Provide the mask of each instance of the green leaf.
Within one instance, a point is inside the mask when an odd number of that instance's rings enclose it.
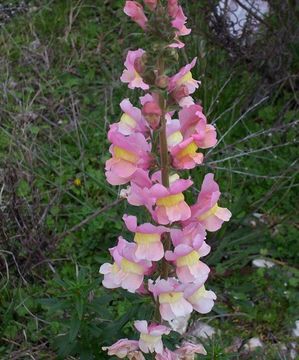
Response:
[[[77,299],[76,300],[76,308],[79,319],[82,319],[84,307],[84,302],[82,298],[81,297]]]
[[[77,336],[78,333],[80,328],[81,322],[81,320],[75,317],[74,316],[70,324],[69,340],[72,341],[74,341]]]

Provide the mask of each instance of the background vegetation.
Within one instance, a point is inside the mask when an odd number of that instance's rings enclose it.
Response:
[[[107,250],[124,231],[120,218],[125,211],[136,212],[117,202],[117,190],[106,183],[103,170],[105,160],[109,157],[106,133],[110,123],[117,121],[120,114],[119,101],[133,95],[119,80],[126,51],[133,46],[146,46],[136,28],[122,13],[122,0],[83,0],[41,1],[30,2],[4,1],[0,8],[0,313],[0,359],[105,359],[100,347],[122,336],[131,336],[133,326],[127,321],[153,311],[145,299],[133,297],[123,291],[111,292],[101,288],[98,268],[109,258]],[[218,295],[218,301],[212,313],[199,318],[218,329],[217,336],[205,341],[209,354],[205,359],[288,359],[290,343],[294,341],[292,330],[298,309],[298,168],[299,48],[296,35],[298,31],[298,11],[291,1],[279,9],[279,1],[271,3],[271,12],[256,38],[246,43],[234,40],[224,29],[217,31],[219,24],[212,16],[214,1],[184,1],[193,31],[183,54],[184,62],[198,55],[199,61],[193,77],[202,79],[202,85],[196,96],[203,105],[209,121],[217,125],[219,144],[207,153],[205,165],[193,173],[196,179],[190,198],[196,196],[204,174],[213,170],[223,192],[223,202],[233,213],[232,221],[216,234],[208,237],[213,250],[207,261],[213,270],[209,285]],[[258,337],[266,344],[261,350],[248,355],[244,350],[244,343],[251,337]],[[252,267],[251,262],[257,258],[269,259],[276,264],[270,269]],[[200,316],[195,315],[191,322],[196,322]]]

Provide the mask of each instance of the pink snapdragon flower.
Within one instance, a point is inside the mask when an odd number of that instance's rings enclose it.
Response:
[[[151,279],[148,284],[149,291],[153,293],[155,299],[159,298],[159,310],[162,318],[167,321],[171,321],[177,317],[182,317],[187,315],[191,313],[193,309],[191,304],[184,298],[185,285],[180,283],[176,278],[168,278],[167,280],[163,279],[156,279],[155,285]]]
[[[177,221],[183,221],[188,219],[191,214],[190,209],[184,199],[183,191],[190,187],[194,183],[190,180],[179,179],[170,184],[169,189],[160,184],[153,185],[149,191],[151,195],[155,200],[155,208],[152,212],[153,219],[159,223],[165,225]]]
[[[202,111],[202,106],[195,104],[188,107],[183,108],[179,113],[179,118],[181,126],[181,131],[185,140],[192,136],[195,144],[199,147],[203,149],[212,147],[216,145],[217,141],[217,135],[215,127],[212,125],[207,124],[206,118]]]
[[[135,352],[130,352],[128,355],[128,359],[131,360],[146,360],[142,352],[138,351],[133,351]]]
[[[189,90],[187,86],[185,85],[178,85],[171,93],[171,97],[182,107],[188,107],[194,104],[194,101],[192,97],[190,96],[189,95]]]
[[[144,137],[141,133],[135,133],[128,136],[125,136],[119,133],[116,128],[111,128],[108,134],[108,139],[112,144],[109,150],[112,155],[112,158],[106,161],[106,177],[108,182],[113,185],[119,185],[127,183],[131,180],[138,169],[147,170],[151,161],[150,153],[151,147]]]
[[[168,13],[171,18],[175,18],[177,13],[178,13],[179,7],[178,0],[168,0],[167,9],[168,9]]]
[[[175,354],[176,354],[180,357],[177,359],[188,360],[194,360],[196,355],[196,354],[200,354],[207,355],[207,353],[203,346],[200,344],[195,344],[188,342],[184,342],[180,348],[176,350],[175,349]]]
[[[199,87],[200,81],[194,80],[192,76],[191,69],[195,66],[197,58],[194,58],[192,62],[181,68],[178,73],[173,76],[169,79],[169,83],[168,90],[171,93],[182,86],[186,87],[188,91],[188,95],[189,95],[195,92],[195,90]]]
[[[198,196],[196,204],[191,207],[192,217],[185,223],[188,224],[191,222],[199,222],[207,230],[212,232],[220,229],[224,221],[229,221],[231,216],[231,212],[227,208],[223,208],[218,206],[218,201],[221,195],[218,184],[214,180],[214,176],[211,172],[205,176],[202,185],[201,190]]]
[[[115,356],[122,359],[126,357],[130,353],[135,351],[139,348],[138,345],[138,341],[131,340],[125,339],[121,339],[112,345],[108,347],[102,347],[102,350],[106,351],[107,349],[108,351],[108,355],[111,356]]]
[[[144,82],[139,72],[140,68],[139,64],[143,55],[145,54],[145,51],[141,49],[137,49],[139,50],[132,51],[128,51],[128,52],[125,63],[124,64],[126,68],[123,72],[123,73],[120,79],[123,83],[129,83],[128,87],[131,89],[138,88],[140,88],[144,90],[148,90],[149,89],[149,85]]]
[[[167,335],[170,333],[171,329],[165,326],[153,323],[148,325],[147,321],[144,320],[140,321],[135,321],[134,324],[135,328],[140,332],[139,347],[144,353],[151,353],[155,352],[158,353],[162,353],[163,351],[162,335]]]
[[[196,284],[191,284],[186,287],[184,292],[184,296],[187,301],[192,304],[194,310],[202,314],[204,314],[209,313],[214,305],[214,301],[217,299],[216,294],[212,291],[207,291],[204,286],[203,283],[198,283]]]
[[[179,355],[178,355],[174,352],[170,351],[169,349],[165,348],[162,354],[157,354],[155,358],[155,360],[180,360]]]
[[[185,25],[187,21],[187,17],[185,15],[181,6],[177,6],[177,11],[171,22],[172,26],[176,29],[176,35],[179,36],[185,36],[190,34],[191,33],[191,29],[188,29]]]
[[[154,11],[157,5],[157,0],[144,0],[145,5],[152,11]]]
[[[147,223],[137,226],[137,218],[134,216],[123,215],[123,219],[127,227],[130,231],[135,233],[134,240],[137,245],[135,253],[136,258],[140,260],[157,261],[161,260],[164,255],[164,250],[163,245],[161,241],[161,235],[165,232],[169,232],[169,229],[163,226],[155,226],[149,223]]]
[[[169,261],[174,262],[176,266],[176,273],[179,279],[183,283],[189,283],[197,281],[202,283],[206,281],[208,277],[210,270],[208,266],[199,260],[201,256],[207,255],[211,248],[204,242],[202,246],[198,251],[188,245],[182,244],[178,245],[173,251],[166,251],[165,256],[166,260]]]
[[[183,141],[183,136],[181,132],[181,125],[179,120],[175,119],[171,119],[167,121],[166,126],[166,132],[168,148],[170,150],[175,146],[179,144]]]
[[[132,105],[129,99],[125,99],[119,104],[123,112],[119,122],[114,124],[110,125],[110,129],[115,132],[115,130],[124,135],[130,135],[136,132],[140,132],[145,135],[147,133],[148,129],[147,125],[144,118],[141,113],[141,110],[136,107]]]
[[[104,279],[102,282],[103,286],[110,289],[121,287],[132,293],[136,292],[136,290],[140,288],[144,279],[144,275],[150,274],[152,269],[152,263],[149,261],[137,259],[135,255],[136,249],[136,244],[127,242],[126,240],[120,237],[117,245],[109,250],[114,260],[114,264],[105,263],[100,268],[100,273],[104,275]]]
[[[148,20],[144,13],[143,6],[136,1],[126,1],[124,9],[124,13],[127,15],[143,29],[145,30],[146,29],[146,25],[148,21]]]
[[[181,244],[189,245],[189,246],[195,248],[193,249],[197,249],[201,248],[206,237],[206,232],[204,228],[201,224],[197,223],[199,224],[190,224],[186,226],[181,229],[171,229],[171,238],[173,246],[175,247]]]
[[[202,164],[204,157],[202,153],[197,153],[198,147],[193,136],[188,138],[175,146],[171,149],[172,161],[173,166],[178,169],[191,169],[200,164]]]
[[[149,101],[144,104],[142,109],[142,113],[145,118],[150,126],[153,130],[157,129],[160,123],[161,115],[162,115],[162,111],[160,107],[157,103],[156,101]]]
[[[130,352],[127,357],[128,357],[129,360],[146,360],[143,354],[141,353],[143,352],[137,351],[132,351],[134,352]]]

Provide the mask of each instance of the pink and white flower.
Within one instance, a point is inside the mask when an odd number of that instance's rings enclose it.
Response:
[[[177,317],[185,316],[191,313],[193,309],[191,304],[184,298],[185,285],[180,283],[176,278],[168,278],[167,280],[163,279],[157,279],[155,284],[150,279],[148,285],[149,291],[153,293],[155,299],[159,299],[159,310],[162,318],[167,321],[171,321]]]
[[[212,147],[216,145],[217,141],[217,135],[216,130],[214,126],[208,124],[205,116],[202,111],[202,106],[195,104],[188,107],[183,108],[179,113],[179,118],[181,126],[181,131],[185,140],[192,136],[194,141],[197,146],[203,149]]]
[[[194,101],[192,97],[190,96],[189,95],[189,90],[187,86],[185,85],[178,85],[171,93],[171,97],[182,107],[188,107],[192,105],[194,105]]]
[[[198,147],[193,136],[188,138],[175,146],[171,149],[172,161],[174,167],[178,169],[191,169],[200,164],[202,164],[204,157],[202,153],[197,153]]]
[[[212,232],[220,229],[224,221],[229,221],[231,216],[231,212],[227,208],[223,208],[218,206],[218,201],[221,195],[218,184],[214,180],[214,176],[211,172],[205,176],[202,185],[201,190],[198,196],[196,204],[191,207],[192,217],[185,223],[188,224],[191,222],[199,222],[207,230]]]
[[[148,20],[144,13],[143,6],[136,1],[126,1],[124,9],[124,13],[127,15],[143,29],[145,30],[146,29],[146,25],[148,21]]]
[[[182,244],[175,247],[174,251],[168,251],[164,254],[167,261],[175,262],[176,268],[176,273],[179,279],[183,283],[189,283],[197,281],[204,283],[208,277],[210,270],[208,266],[199,260],[201,253],[205,255],[210,251],[210,247],[204,242],[202,246],[202,252],[196,250],[188,245]]]
[[[192,62],[188,64],[179,70],[179,72],[170,78],[169,83],[168,89],[170,93],[174,91],[175,89],[180,87],[182,86],[186,86],[189,95],[195,92],[195,90],[199,87],[200,81],[194,80],[192,76],[191,69],[195,66],[197,58],[194,58]]]
[[[157,103],[156,101],[148,101],[143,105],[142,112],[143,115],[152,129],[157,129],[160,123],[160,119],[162,114],[162,111],[160,107]]]
[[[183,221],[189,219],[191,214],[190,209],[184,199],[183,191],[190,187],[194,183],[190,180],[179,179],[170,184],[169,189],[160,184],[153,185],[149,191],[151,195],[155,200],[155,208],[152,212],[153,219],[159,223],[164,225],[178,221]]]
[[[206,237],[206,232],[204,228],[201,224],[197,223],[198,224],[190,224],[186,226],[181,229],[171,229],[170,234],[171,232],[171,239],[174,246],[175,247],[181,244],[185,244],[196,249],[202,248],[201,247]]]
[[[178,13],[179,7],[178,0],[168,0],[167,9],[168,9],[168,13],[171,18],[175,18],[176,14]]]
[[[178,355],[174,352],[170,351],[169,349],[165,348],[162,354],[157,354],[155,358],[155,360],[180,360]]]
[[[200,354],[207,355],[207,353],[203,346],[200,344],[195,344],[188,342],[184,342],[180,348],[174,351],[180,357],[177,359],[182,360],[194,360],[196,355],[196,354]]]
[[[135,253],[136,258],[140,260],[157,261],[161,260],[164,255],[164,250],[163,245],[161,241],[161,235],[166,232],[169,232],[169,229],[163,226],[155,226],[149,223],[145,223],[141,225],[137,226],[137,218],[134,216],[123,215],[123,219],[127,227],[130,231],[135,233],[134,240],[137,245]]]
[[[107,349],[108,351],[108,355],[111,356],[115,356],[122,359],[126,357],[130,353],[135,351],[139,348],[138,345],[138,341],[131,340],[125,339],[121,339],[112,345],[108,347],[102,347],[102,350],[106,351]]]
[[[145,120],[141,113],[141,110],[136,107],[132,105],[129,99],[125,99],[119,104],[123,112],[119,122],[111,125],[110,128],[113,132],[115,130],[124,135],[130,135],[136,132],[140,132],[145,135],[148,130]]]
[[[126,240],[120,237],[117,245],[109,250],[114,260],[114,264],[105,263],[100,268],[100,273],[104,275],[104,278],[102,282],[103,286],[110,289],[121,287],[132,293],[136,292],[136,290],[140,288],[144,279],[144,275],[150,274],[152,269],[152,263],[149,261],[137,259],[135,255],[136,248],[136,244],[127,242]]]
[[[148,90],[149,89],[149,85],[144,82],[139,72],[140,70],[140,65],[141,59],[145,52],[142,48],[134,51],[128,51],[128,52],[125,63],[124,64],[126,68],[123,72],[123,73],[120,79],[123,83],[129,83],[128,87],[131,89],[138,88],[140,88],[144,90]]]
[[[185,36],[190,34],[191,33],[191,29],[188,29],[185,25],[187,21],[187,17],[184,14],[183,10],[181,6],[177,6],[177,11],[171,22],[172,26],[176,29],[176,35],[179,36]],[[173,15],[172,11],[171,12]]]
[[[192,304],[194,310],[202,314],[205,314],[210,312],[214,305],[214,301],[217,299],[216,294],[212,291],[207,291],[204,286],[203,283],[198,283],[196,284],[191,284],[186,287],[184,292],[184,296],[186,300]]]
[[[151,161],[150,153],[151,147],[147,142],[144,136],[140,133],[135,133],[128,136],[121,135],[115,128],[111,128],[108,134],[108,138],[112,144],[109,150],[112,155],[112,158],[106,161],[106,177],[108,182],[113,185],[119,185],[127,183],[134,178],[134,175],[138,169],[147,170]],[[146,174],[142,175],[146,177]]]
[[[163,348],[162,335],[167,335],[170,333],[171,329],[165,326],[153,323],[148,325],[147,321],[144,320],[140,321],[135,321],[134,324],[135,328],[140,332],[139,347],[144,353],[152,353],[154,352],[159,353],[163,353]]]
[[[137,351],[132,351],[134,352],[130,352],[127,357],[128,357],[129,360],[146,360],[143,354],[141,353],[143,352]]]
[[[168,148],[170,150],[174,147],[179,144],[183,141],[183,136],[181,132],[181,128],[180,121],[176,119],[170,119],[172,120],[168,120],[166,124],[166,132]]]

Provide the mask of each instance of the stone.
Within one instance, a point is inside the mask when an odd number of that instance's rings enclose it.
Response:
[[[216,333],[216,329],[215,329],[211,326],[203,322],[199,321],[196,321],[192,326],[188,335],[199,338],[206,339],[213,337]]]
[[[263,344],[259,338],[255,337],[250,339],[249,339],[247,343],[245,344],[244,349],[250,352],[251,352],[258,348],[263,347]]]
[[[276,265],[274,264],[276,263],[271,262],[273,261],[262,259],[255,259],[252,261],[252,265],[258,268],[270,268]]]

